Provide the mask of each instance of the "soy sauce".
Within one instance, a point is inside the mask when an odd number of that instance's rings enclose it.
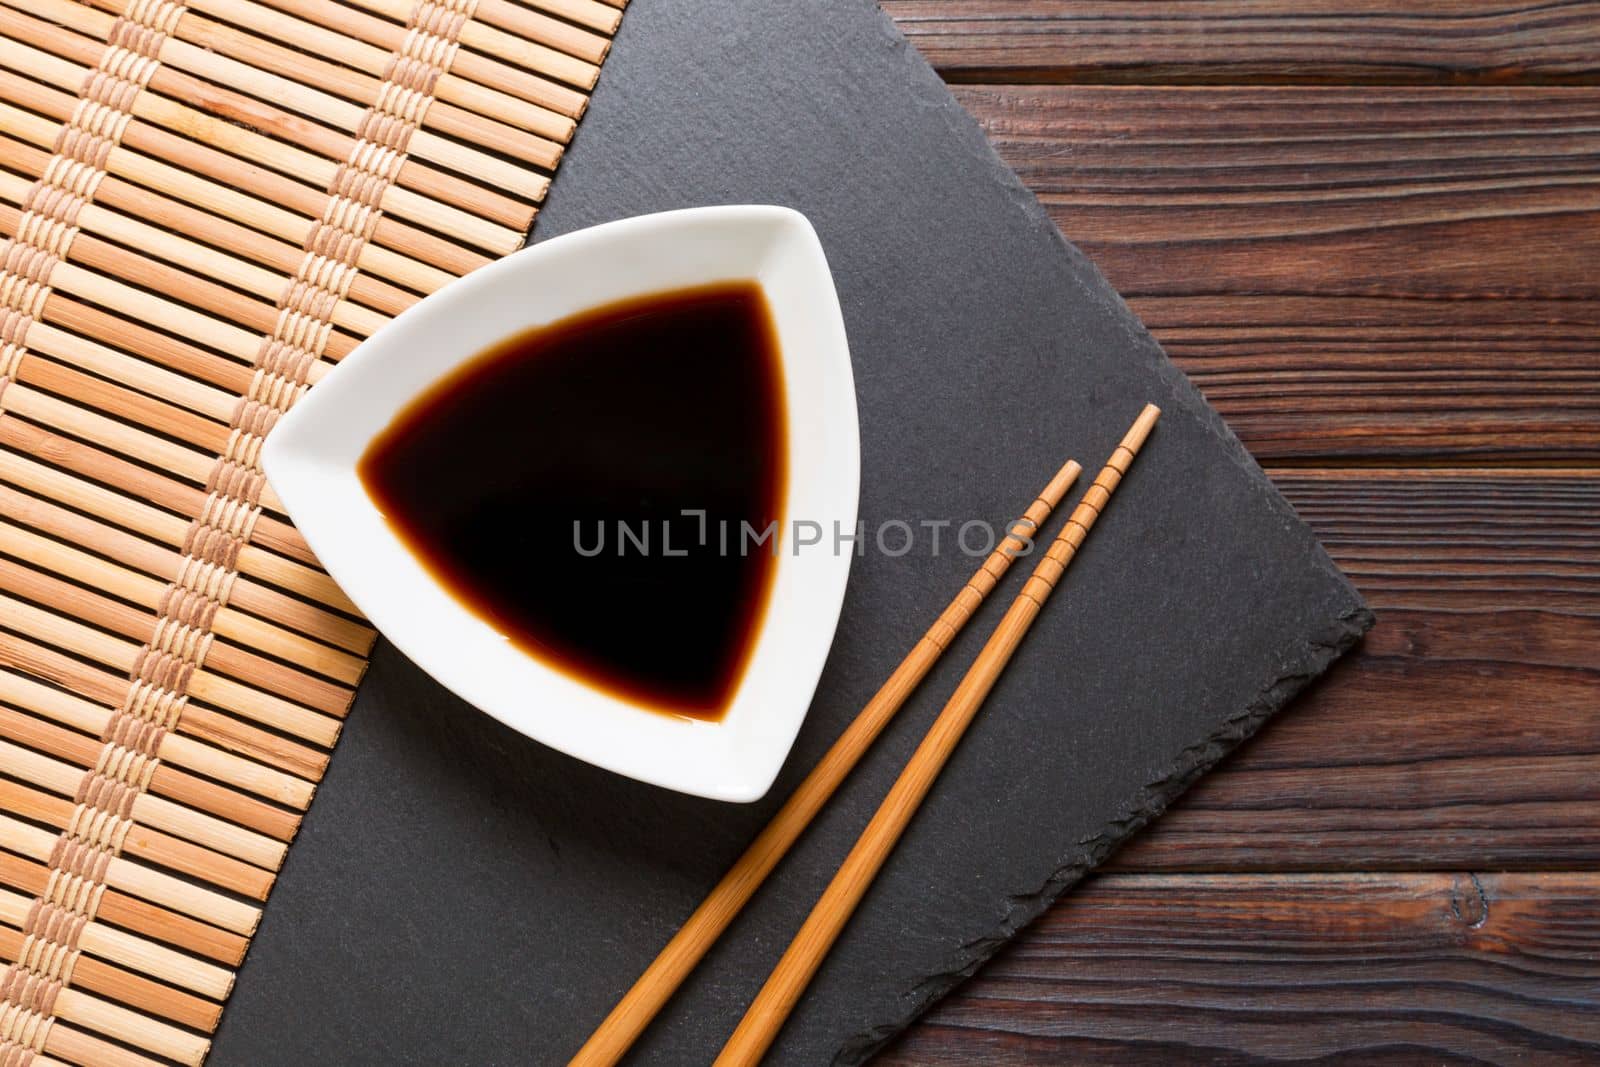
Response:
[[[781,366],[771,314],[757,282],[738,282],[656,294],[602,307],[510,337],[482,352],[401,412],[362,456],[360,478],[393,530],[442,586],[521,649],[587,684],[653,710],[707,720],[721,718],[740,680],[764,611],[776,563],[772,543],[736,535],[781,521],[787,468]]]

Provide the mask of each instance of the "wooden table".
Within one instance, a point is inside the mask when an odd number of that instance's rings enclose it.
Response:
[[[1068,235],[1093,257],[1272,475],[1379,613],[1379,625],[1357,652],[896,1045],[887,1063],[1246,1062],[1285,1058],[1368,1063],[1600,1062],[1600,1],[1511,4],[1494,0],[1147,1],[892,0],[884,5],[944,76]]]

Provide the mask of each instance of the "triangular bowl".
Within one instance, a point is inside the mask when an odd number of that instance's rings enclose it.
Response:
[[[268,438],[262,461],[272,486],[329,573],[373,624],[407,656],[458,696],[531,738],[609,770],[686,793],[730,801],[754,801],[766,792],[788,754],[811,700],[835,631],[850,564],[849,544],[839,549],[831,532],[855,530],[860,470],[858,418],[850,358],[838,299],[820,242],[806,218],[791,210],[767,206],[726,206],[668,212],[610,223],[533,245],[456,281],[416,304],[355,349],[284,417]],[[722,720],[712,723],[659,715],[580,682],[519,649],[440,586],[391,530],[363,487],[356,468],[368,445],[410,401],[483,349],[517,331],[632,296],[737,279],[756,279],[765,291],[780,344],[787,415],[788,475],[780,552],[765,613],[739,686]],[[795,522],[828,531],[821,544],[794,549]]]

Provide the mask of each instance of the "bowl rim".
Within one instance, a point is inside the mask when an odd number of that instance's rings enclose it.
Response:
[[[521,650],[445,591],[383,521],[354,468],[361,453],[400,408],[486,346],[465,340],[448,351],[425,349],[445,321],[471,315],[469,337],[485,318],[527,320],[495,337],[632,296],[754,275],[772,305],[785,383],[790,471],[780,538],[792,533],[797,500],[811,520],[856,529],[860,473],[859,417],[842,310],[820,241],[808,220],[793,209],[767,205],[724,205],[663,212],[613,221],[530,245],[424,297],[358,346],[281,419],[262,448],[265,476],[325,568],[375,627],[418,667],[479,710],[543,744],[629,777],[700,797],[749,802],[765,794],[786,759],[810,705],[837,627],[853,553],[780,551],[766,610],[728,715],[719,723],[673,719],[591,686]],[[507,309],[507,290],[531,281],[567,291],[541,312]],[[605,268],[610,289],[595,299],[574,300],[584,273]],[[765,268],[776,263],[773,276],[716,265],[724,245]],[[683,272],[676,283],[631,285],[616,278],[646,261],[641,277]],[[544,700],[576,706],[575,712],[550,712]],[[631,722],[643,740],[630,741],[623,733]],[[511,671],[507,653],[532,670]],[[511,692],[506,683],[514,675],[526,690]],[[796,400],[814,408],[797,420]],[[456,606],[453,613],[440,606],[440,594]],[[600,709],[626,710],[626,721]],[[666,248],[682,260],[665,261]]]

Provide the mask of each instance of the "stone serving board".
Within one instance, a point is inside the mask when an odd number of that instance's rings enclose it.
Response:
[[[1291,508],[1092,265],[1064,239],[920,57],[867,0],[640,0],[629,8],[591,107],[534,231],[537,240],[624,216],[707,203],[768,202],[794,206],[813,219],[836,275],[852,347],[863,432],[862,516],[868,522],[1013,518],[1069,454],[1087,467],[1073,501],[1147,399],[1167,412],[1150,443],[775,1046],[771,1063],[860,1062],[958,982],[1360,638],[1372,616]],[[584,765],[517,735],[454,699],[383,643],[267,912],[215,1043],[212,1064],[558,1063],[572,1053],[964,581],[975,561],[922,540],[910,554],[856,558],[841,624],[807,723],[773,792],[756,805],[732,806],[665,792]],[[700,1065],[711,1060],[1021,582],[1020,566],[953,647],[826,812],[637,1048],[639,1062]]]

